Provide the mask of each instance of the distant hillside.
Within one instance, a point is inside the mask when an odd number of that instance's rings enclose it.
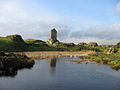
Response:
[[[26,40],[25,41],[25,42],[28,46],[27,51],[58,51],[58,49],[52,46],[49,46],[48,43],[47,45],[45,41],[32,39],[28,39]]]
[[[11,35],[4,37],[0,37],[0,51],[12,52],[27,51],[79,51],[84,50],[88,51],[87,50],[100,52],[101,50],[102,52],[109,46],[107,46],[101,45],[103,46],[96,44],[98,43],[92,42],[88,44],[84,43],[83,42],[76,45],[77,44],[72,43],[68,43],[58,42],[51,44],[47,44],[45,41],[32,39],[23,40],[21,36],[19,35]]]

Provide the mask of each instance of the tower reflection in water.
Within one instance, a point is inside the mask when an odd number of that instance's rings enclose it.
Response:
[[[52,77],[55,73],[56,69],[57,58],[49,58],[48,60],[50,67],[50,71]]]
[[[57,62],[56,58],[52,58],[48,59],[49,62],[51,67],[56,67],[56,60]]]

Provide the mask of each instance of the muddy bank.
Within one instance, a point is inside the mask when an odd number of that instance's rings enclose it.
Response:
[[[23,52],[30,58],[39,59],[48,58],[52,58],[61,57],[72,56],[70,57],[75,56],[87,56],[92,53],[95,53],[92,51],[85,51],[77,52],[73,52],[59,51],[45,51],[41,52],[42,51],[38,52]]]

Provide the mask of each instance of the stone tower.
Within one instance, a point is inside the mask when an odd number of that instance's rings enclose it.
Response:
[[[51,31],[50,35],[50,39],[46,42],[49,44],[52,44],[58,42],[57,37],[57,32],[55,28],[54,27]]]
[[[55,28],[51,30],[50,39],[54,40],[52,41],[57,41],[57,32]]]

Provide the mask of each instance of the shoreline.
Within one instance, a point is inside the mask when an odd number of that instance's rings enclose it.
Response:
[[[24,52],[29,58],[38,59],[51,58],[63,57],[72,56],[79,56],[77,57],[84,56],[88,56],[90,54],[95,53],[92,51],[77,51],[79,52],[75,51],[77,52],[63,51],[35,51],[33,52]]]
[[[96,53],[92,54],[85,58],[87,58],[91,60],[101,64],[105,64],[111,66],[112,69],[116,70],[120,70],[120,57],[110,55],[102,53]]]

